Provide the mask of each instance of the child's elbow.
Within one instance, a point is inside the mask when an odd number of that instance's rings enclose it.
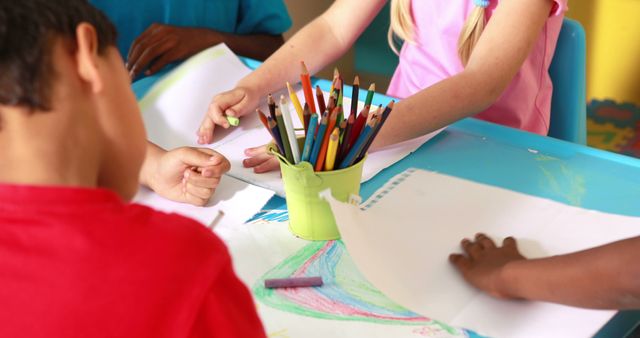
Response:
[[[508,82],[499,81],[494,78],[487,77],[481,72],[475,72],[471,70],[465,70],[462,81],[469,89],[476,111],[484,111],[493,105],[502,95],[508,86]]]

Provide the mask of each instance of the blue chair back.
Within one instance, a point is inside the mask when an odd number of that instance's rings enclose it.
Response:
[[[560,139],[580,144],[586,144],[586,38],[584,28],[576,21],[565,17],[560,33],[556,49],[549,72],[553,85],[553,92],[551,110],[549,136]]]

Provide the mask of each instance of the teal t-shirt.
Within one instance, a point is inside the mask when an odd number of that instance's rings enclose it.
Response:
[[[248,34],[265,34],[278,35],[283,33],[289,29],[292,24],[285,5],[282,0],[134,0],[90,0],[91,3],[103,11],[114,23],[119,31],[118,48],[125,59],[133,41],[153,23],[157,23],[188,27],[207,28],[223,32],[243,35]]]

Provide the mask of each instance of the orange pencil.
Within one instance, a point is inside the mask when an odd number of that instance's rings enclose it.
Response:
[[[306,103],[308,104],[312,114],[316,113],[315,101],[313,93],[313,88],[311,84],[310,75],[306,66],[302,60],[301,63],[301,70],[302,70],[300,78],[301,78],[301,82]]]
[[[326,158],[326,155],[331,132],[335,129],[338,112],[338,108],[335,108],[333,112],[331,113],[323,140],[322,146],[315,165],[315,171],[321,171],[324,167],[324,162]]]
[[[265,127],[265,128],[269,130],[269,127],[267,118],[265,114],[259,109],[257,109],[256,112],[257,112],[262,123]]]

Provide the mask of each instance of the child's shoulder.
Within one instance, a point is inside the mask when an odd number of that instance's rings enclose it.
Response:
[[[203,257],[210,255],[214,255],[218,256],[223,253],[222,257],[228,256],[226,247],[220,239],[209,229],[202,224],[194,220],[178,214],[161,212],[146,206],[137,204],[131,204],[126,206],[124,214],[126,225],[134,231],[140,231],[145,233],[146,245],[162,247],[165,250],[171,250],[177,253],[196,255]]]

